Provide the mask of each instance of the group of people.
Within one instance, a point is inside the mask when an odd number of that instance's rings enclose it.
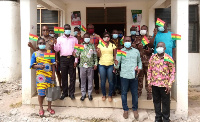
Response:
[[[123,32],[114,29],[111,34],[108,32],[104,32],[102,38],[104,43],[100,42],[101,38],[99,35],[95,34],[94,26],[90,24],[87,27],[87,31],[82,38],[80,28],[76,27],[74,29],[74,36],[71,35],[71,26],[68,24],[64,25],[64,34],[56,39],[54,31],[49,31],[47,26],[42,26],[42,36],[37,40],[37,48],[35,48],[30,41],[28,45],[35,51],[32,56],[30,68],[36,69],[36,81],[38,94],[38,98],[40,106],[39,115],[44,115],[44,112],[42,104],[47,88],[52,85],[50,81],[55,80],[55,72],[56,72],[62,91],[61,100],[69,96],[73,101],[75,98],[76,67],[78,67],[78,71],[81,91],[82,95],[80,99],[82,102],[86,98],[86,94],[88,91],[88,100],[93,100],[92,94],[93,88],[93,80],[94,84],[95,93],[99,95],[99,76],[100,74],[102,97],[103,102],[107,99],[111,103],[116,93],[121,94],[122,104],[124,112],[123,116],[126,120],[128,117],[127,94],[130,88],[132,96],[132,107],[135,119],[139,118],[138,109],[138,98],[142,95],[143,81],[145,76],[145,86],[147,93],[147,100],[151,100],[153,96],[153,101],[156,115],[155,120],[159,122],[163,120],[167,122],[169,121],[170,111],[170,92],[173,81],[174,83],[175,68],[174,63],[168,62],[163,59],[166,56],[175,58],[175,40],[171,39],[171,32],[167,30],[167,21],[164,26],[155,28],[153,37],[148,35],[148,27],[145,25],[141,26],[140,35],[136,35],[136,27],[131,27],[130,32],[131,36],[124,36],[123,43],[119,43],[123,36]],[[57,55],[55,59],[44,59],[44,53],[50,53],[53,52]],[[145,35],[151,42],[143,47],[142,41]],[[48,107],[47,111],[54,115],[55,111],[51,108],[51,102],[48,100]],[[80,44],[84,46],[84,50],[78,50],[74,49],[75,44]],[[117,49],[126,52],[126,56],[117,56]],[[106,92],[106,79],[108,79],[109,87],[108,96]],[[70,84],[68,87],[68,73],[70,77]],[[162,103],[162,113],[161,110],[161,101]]]

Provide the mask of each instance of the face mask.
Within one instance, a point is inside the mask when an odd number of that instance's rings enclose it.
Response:
[[[164,52],[164,48],[163,47],[160,47],[156,48],[156,50],[158,54],[162,54]]]
[[[93,34],[94,33],[94,29],[88,29],[88,33]]]
[[[118,37],[122,38],[123,36],[123,34],[119,34]]]
[[[84,38],[84,42],[89,43],[90,42],[90,38]]]
[[[49,34],[49,36],[54,37],[54,34]]]
[[[130,48],[131,46],[131,42],[125,42],[124,45],[126,48]]]
[[[70,35],[71,31],[72,30],[65,30],[65,34],[68,35]]]
[[[131,35],[136,35],[136,31],[130,31]]]
[[[39,49],[45,49],[46,47],[46,45],[39,45]]]
[[[118,34],[113,34],[113,38],[116,39],[118,38]]]
[[[140,30],[140,34],[142,35],[146,35],[147,30]]]
[[[104,37],[103,40],[105,41],[109,41],[108,38],[109,37]]]
[[[164,27],[158,27],[158,31],[163,32],[165,30]]]
[[[74,35],[75,37],[78,33],[78,31],[74,31]]]

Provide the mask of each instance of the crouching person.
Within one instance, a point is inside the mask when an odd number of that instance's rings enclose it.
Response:
[[[123,116],[126,120],[128,117],[128,111],[129,109],[127,105],[127,93],[129,89],[130,89],[132,96],[132,107],[135,119],[138,119],[139,115],[137,110],[138,108],[138,81],[137,77],[139,73],[142,68],[142,64],[140,56],[140,52],[136,49],[131,47],[131,38],[129,37],[125,37],[124,40],[124,48],[121,48],[123,49],[117,51],[117,56],[115,62],[115,68],[118,68],[120,63],[121,63],[121,70],[120,74],[121,82],[121,94],[122,104],[124,112]],[[136,70],[138,71],[135,71]]]

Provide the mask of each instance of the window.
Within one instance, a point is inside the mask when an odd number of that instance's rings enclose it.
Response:
[[[188,43],[188,48],[189,48],[188,52],[191,53],[199,53],[199,20],[198,5],[189,5],[189,28],[188,33],[189,31],[188,37],[189,35],[188,40],[189,38]],[[160,9],[155,9],[155,21],[158,18],[162,18],[163,20],[168,22],[168,29],[170,32],[171,28],[171,8],[158,8]]]
[[[59,11],[55,11],[49,10],[42,8],[37,8],[37,35],[40,36],[42,35],[42,30],[41,32],[42,26],[43,26],[45,25],[49,27],[49,30],[53,30],[55,25],[56,26],[58,27],[59,25]]]

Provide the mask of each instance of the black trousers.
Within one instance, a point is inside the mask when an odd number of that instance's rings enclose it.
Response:
[[[162,122],[162,117],[163,119],[163,121],[166,122],[170,122],[170,118],[169,120],[170,114],[170,94],[166,94],[166,87],[162,87],[152,86],[153,101],[155,110],[155,114],[156,114],[155,118],[155,122]],[[162,113],[161,110],[161,101],[162,103]]]
[[[64,95],[68,95],[68,91],[69,91],[69,95],[73,95],[75,92],[75,85],[76,73],[76,69],[74,67],[74,63],[75,59],[72,55],[70,58],[65,56],[61,56],[60,58],[60,62],[62,77],[62,85],[63,93]],[[70,77],[70,84],[68,88],[68,85],[68,73]]]

